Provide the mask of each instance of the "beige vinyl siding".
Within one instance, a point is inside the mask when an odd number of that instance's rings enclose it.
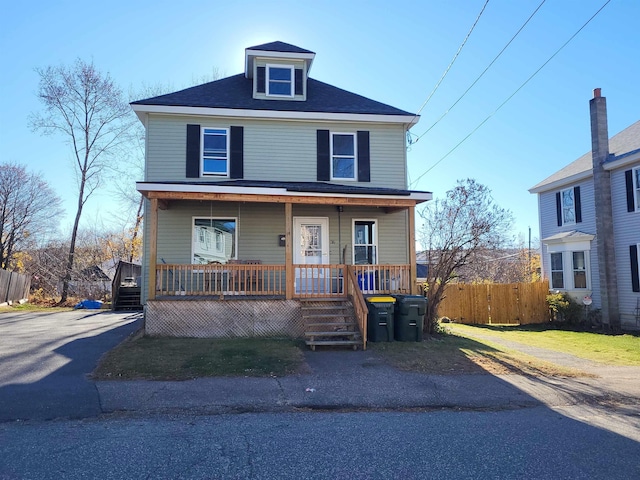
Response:
[[[632,292],[629,246],[640,243],[640,212],[627,212],[625,171],[640,166],[638,163],[611,172],[611,184],[613,219],[615,236],[616,268],[617,272],[619,308],[623,328],[625,325],[635,327],[636,323],[635,313],[640,293]]]
[[[323,129],[338,132],[356,132],[360,130],[370,131],[370,182],[355,182],[341,181],[336,183],[374,187],[406,188],[405,136],[403,125],[358,123],[288,121],[218,118],[214,121],[203,117],[149,115],[147,131],[148,139],[146,181],[202,181],[221,180],[221,177],[186,178],[186,124],[198,124],[204,127],[225,128],[232,126],[244,126],[244,179],[251,180],[317,182],[317,129]]]

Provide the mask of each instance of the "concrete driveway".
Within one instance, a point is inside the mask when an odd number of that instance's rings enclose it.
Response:
[[[0,314],[0,421],[21,420],[43,420],[61,417],[79,418],[101,414],[100,399],[94,383],[88,380],[87,376],[95,367],[100,357],[140,327],[142,323],[142,314],[137,312],[121,312],[79,310],[70,312],[25,312]]]

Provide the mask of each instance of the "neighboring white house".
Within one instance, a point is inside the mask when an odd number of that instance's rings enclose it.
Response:
[[[640,328],[640,283],[638,273],[638,252],[640,245],[640,120],[609,139],[607,124],[606,99],[600,95],[600,89],[596,89],[590,102],[591,116],[592,150],[528,190],[538,195],[542,267],[543,277],[548,278],[550,290],[566,291],[579,301],[588,296],[592,297],[593,307],[602,309],[603,323],[614,329],[622,328],[631,329]]]

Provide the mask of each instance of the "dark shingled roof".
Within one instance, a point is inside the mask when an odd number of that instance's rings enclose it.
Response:
[[[283,111],[388,115],[413,115],[413,114],[310,78],[307,84],[307,101],[279,100],[262,100],[253,98],[253,86],[252,79],[246,79],[243,73],[233,76],[165,95],[132,102],[132,105],[149,105],[239,109]]]
[[[299,53],[305,53],[314,54],[316,53],[284,42],[278,41],[273,42],[267,43],[247,48],[247,50],[272,51],[278,52]]]
[[[267,188],[278,188],[293,192],[325,193],[346,194],[391,195],[408,196],[412,193],[432,193],[430,192],[419,192],[407,190],[382,187],[369,187],[335,184],[323,182],[290,182],[268,181],[236,180],[230,180],[228,181],[198,182],[169,182],[165,181],[153,182],[139,182],[138,185],[151,184],[217,186]]]

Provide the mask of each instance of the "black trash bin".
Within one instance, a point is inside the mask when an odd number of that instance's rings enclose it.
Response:
[[[367,336],[368,340],[374,342],[391,342],[394,338],[394,306],[396,299],[390,296],[371,296],[366,298],[368,309]]]
[[[393,295],[396,300],[394,315],[394,338],[398,341],[415,341],[419,342],[423,340],[423,334],[424,318],[426,311],[427,301],[425,297],[418,295]]]

